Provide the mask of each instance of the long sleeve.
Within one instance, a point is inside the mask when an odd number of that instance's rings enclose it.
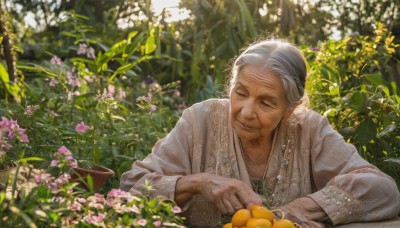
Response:
[[[169,199],[173,200],[174,198],[176,181],[180,176],[190,174],[191,168],[191,161],[190,156],[193,145],[192,138],[192,126],[190,123],[190,110],[185,110],[172,131],[165,137],[157,142],[152,149],[152,152],[142,161],[133,162],[132,169],[126,172],[121,176],[120,187],[121,189],[135,194],[139,194],[145,191],[145,181],[147,180],[149,184],[155,190],[148,192],[154,196],[163,196]]]
[[[318,122],[313,124],[315,135],[313,138],[311,156],[311,170],[315,186],[318,191],[309,195],[328,215],[334,225],[344,223],[360,221],[375,221],[394,217],[399,214],[400,208],[400,195],[395,182],[392,178],[382,172],[378,169],[361,158],[354,146],[346,142],[341,135],[336,132],[329,124],[325,117],[320,117]]]

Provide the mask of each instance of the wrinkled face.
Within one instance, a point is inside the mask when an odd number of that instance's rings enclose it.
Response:
[[[243,140],[271,140],[273,131],[278,125],[289,109],[285,95],[285,91],[280,77],[272,72],[255,65],[247,65],[239,72],[237,80],[230,94],[231,106],[231,113],[232,125],[239,137]]]

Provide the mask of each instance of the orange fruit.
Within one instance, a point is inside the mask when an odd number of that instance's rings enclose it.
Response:
[[[234,215],[233,215],[231,220],[233,228],[234,227],[242,227],[246,226],[247,220],[251,218],[251,214],[249,210],[247,209],[241,209],[237,211],[236,211]]]
[[[269,220],[261,218],[251,218],[247,221],[246,226],[246,228],[271,228],[272,226],[271,222]]]
[[[294,224],[290,220],[286,219],[279,219],[281,220],[277,220],[273,225],[272,228],[296,228]]]
[[[226,223],[228,224],[224,224],[223,227],[224,228],[233,228],[232,223]]]
[[[272,211],[271,211],[267,208],[262,206],[256,205],[252,205],[250,210],[253,218],[260,218],[269,220],[272,224],[274,217],[274,215]]]

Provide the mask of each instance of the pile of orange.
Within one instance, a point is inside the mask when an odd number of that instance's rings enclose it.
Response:
[[[241,209],[235,212],[236,213],[232,216],[231,223],[224,224],[223,228],[282,228],[296,228],[293,222],[289,220],[284,218],[284,216],[280,219],[276,219],[273,212],[267,208],[262,206],[257,205],[253,205],[250,210],[246,209]]]

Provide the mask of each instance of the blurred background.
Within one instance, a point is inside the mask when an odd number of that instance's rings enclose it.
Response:
[[[2,9],[9,14],[14,42],[20,44],[21,52],[18,59],[22,61],[39,61],[45,56],[44,51],[56,54],[67,59],[73,39],[66,39],[64,33],[72,27],[70,12],[86,16],[85,24],[91,26],[90,34],[86,34],[88,39],[109,46],[116,40],[123,38],[131,31],[149,31],[153,32],[159,45],[158,56],[164,55],[170,57],[155,60],[144,71],[162,82],[182,80],[183,95],[191,102],[199,100],[203,93],[195,93],[207,86],[207,78],[216,85],[224,83],[228,61],[235,56],[243,45],[260,36],[269,37],[285,38],[300,45],[317,46],[319,42],[331,39],[337,40],[352,35],[372,36],[379,22],[383,23],[388,31],[392,33],[398,43],[400,32],[399,10],[400,4],[398,0],[338,0],[334,1],[326,0],[319,1],[311,0],[254,0],[250,1],[240,0],[227,1],[223,0],[142,0],[138,1],[120,0],[53,0],[3,0]],[[399,84],[399,78],[392,75],[384,75],[390,80],[394,80]]]
[[[193,103],[210,98],[223,96],[230,60],[235,57],[243,46],[261,38],[284,38],[296,44],[301,48],[309,63],[310,73],[307,89],[311,108],[328,117],[334,127],[350,142],[355,144],[361,155],[397,179],[399,184],[400,129],[399,93],[400,79],[400,0],[171,0],[0,0],[1,68],[0,97],[3,103],[1,114],[19,118],[18,122],[33,134],[29,150],[25,151],[24,156],[33,154],[48,158],[59,144],[68,145],[83,156],[113,168],[117,174],[111,185],[118,186],[119,175],[129,168],[135,159],[140,159],[149,153],[154,142],[165,135],[174,125],[182,110]],[[84,120],[87,125],[95,127],[96,134],[86,138],[74,134],[71,126]],[[22,112],[30,105],[40,105],[42,114],[27,118]],[[120,91],[120,101],[108,100],[112,91]],[[72,82],[71,73],[79,80],[80,84]],[[90,155],[84,156],[84,148],[90,148]],[[86,143],[83,147],[78,141]]]

